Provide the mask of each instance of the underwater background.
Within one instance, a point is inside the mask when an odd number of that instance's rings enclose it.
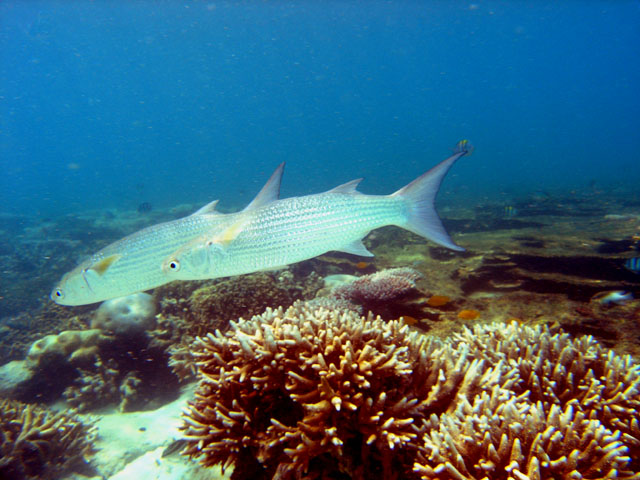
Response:
[[[388,194],[408,182],[447,155],[458,139],[469,138],[477,148],[474,156],[459,162],[444,189],[481,194],[555,188],[585,188],[591,183],[635,186],[640,175],[638,121],[640,111],[639,2],[421,2],[417,1],[239,2],[156,2],[4,1],[0,6],[0,97],[0,146],[2,211],[50,216],[92,208],[135,208],[143,201],[159,207],[221,199],[228,206],[244,205],[280,161],[288,161],[282,196],[313,193],[364,175],[363,191]]]
[[[640,2],[636,1],[237,1],[7,1],[0,2],[0,474],[2,480],[252,479],[421,480],[572,478],[640,479],[640,191]],[[210,280],[170,282],[148,292],[67,308],[49,299],[65,273],[102,248],[146,227],[183,218],[216,199],[223,214],[245,208],[281,161],[287,162],[280,197],[315,194],[364,176],[358,190],[368,194],[391,194],[446,158],[461,139],[474,146],[446,175],[435,203],[448,233],[465,251],[452,251],[392,225],[373,231],[363,241],[374,258],[331,252],[278,270]],[[112,255],[75,275],[102,274],[120,257]]]

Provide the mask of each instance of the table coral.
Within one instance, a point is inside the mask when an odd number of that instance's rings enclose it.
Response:
[[[45,408],[12,400],[1,400],[0,405],[0,478],[6,479],[49,480],[60,478],[64,473],[68,473],[80,464],[85,462],[86,458],[94,453],[91,443],[94,436],[92,427],[84,425],[76,416],[63,413],[55,413]]]

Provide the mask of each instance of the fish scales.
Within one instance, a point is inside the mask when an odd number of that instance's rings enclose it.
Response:
[[[464,250],[451,241],[435,210],[434,201],[442,180],[455,161],[472,150],[467,141],[460,141],[451,156],[393,194],[384,196],[364,195],[356,190],[359,180],[352,181],[324,193],[280,200],[279,192],[284,163],[280,165],[260,192],[243,211],[233,214],[222,214],[214,210],[217,202],[209,203],[193,214],[185,218],[148,227],[113,243],[96,253],[66,274],[51,292],[51,299],[62,305],[84,305],[148,290],[178,279],[203,279],[234,275],[280,267],[310,258],[332,250],[372,257],[361,241],[371,230],[387,225],[397,225],[453,250]]]
[[[242,212],[230,214],[223,224],[182,246],[164,261],[162,270],[174,279],[189,280],[217,278],[273,269],[312,258],[330,251],[338,251],[372,257],[361,241],[372,230],[389,225],[399,226],[452,249],[463,250],[451,241],[435,211],[434,200],[443,177],[454,162],[469,151],[463,142],[456,153],[408,185],[390,195],[365,195],[356,190],[359,181],[350,182],[324,193],[280,200],[273,194],[266,203],[255,202]],[[269,181],[265,189],[269,190]]]
[[[62,305],[79,305],[96,302],[154,288],[169,282],[161,267],[163,259],[185,243],[197,237],[223,221],[224,214],[204,214],[186,217],[171,222],[167,222],[148,227],[115,242],[92,255],[73,270],[66,274],[52,293],[52,298]],[[117,257],[105,272],[101,274],[92,270],[92,266],[113,257]]]
[[[401,198],[381,197],[353,194],[328,193],[282,200],[273,205],[265,208],[256,215],[226,249],[225,256],[229,258],[229,262],[223,261],[214,268],[216,275],[225,276],[243,273],[247,265],[254,269],[268,269],[290,264],[334,250],[340,250],[353,242],[362,239],[369,231],[383,226],[404,223],[406,219],[406,204]]]

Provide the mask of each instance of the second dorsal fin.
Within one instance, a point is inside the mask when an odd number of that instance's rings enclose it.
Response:
[[[364,179],[359,178],[354,180],[353,180],[333,188],[326,193],[348,193],[350,194],[355,193],[359,193],[356,189],[361,181]]]

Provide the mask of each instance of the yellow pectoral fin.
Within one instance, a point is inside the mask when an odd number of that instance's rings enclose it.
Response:
[[[99,275],[103,275],[114,263],[123,256],[119,254],[114,254],[103,259],[95,263],[90,267],[86,270],[92,270]]]
[[[237,237],[243,230],[245,226],[248,221],[247,215],[243,215],[243,216],[233,223],[228,227],[218,234],[211,238],[210,242],[218,244],[222,246],[226,246],[227,245],[237,238]]]

